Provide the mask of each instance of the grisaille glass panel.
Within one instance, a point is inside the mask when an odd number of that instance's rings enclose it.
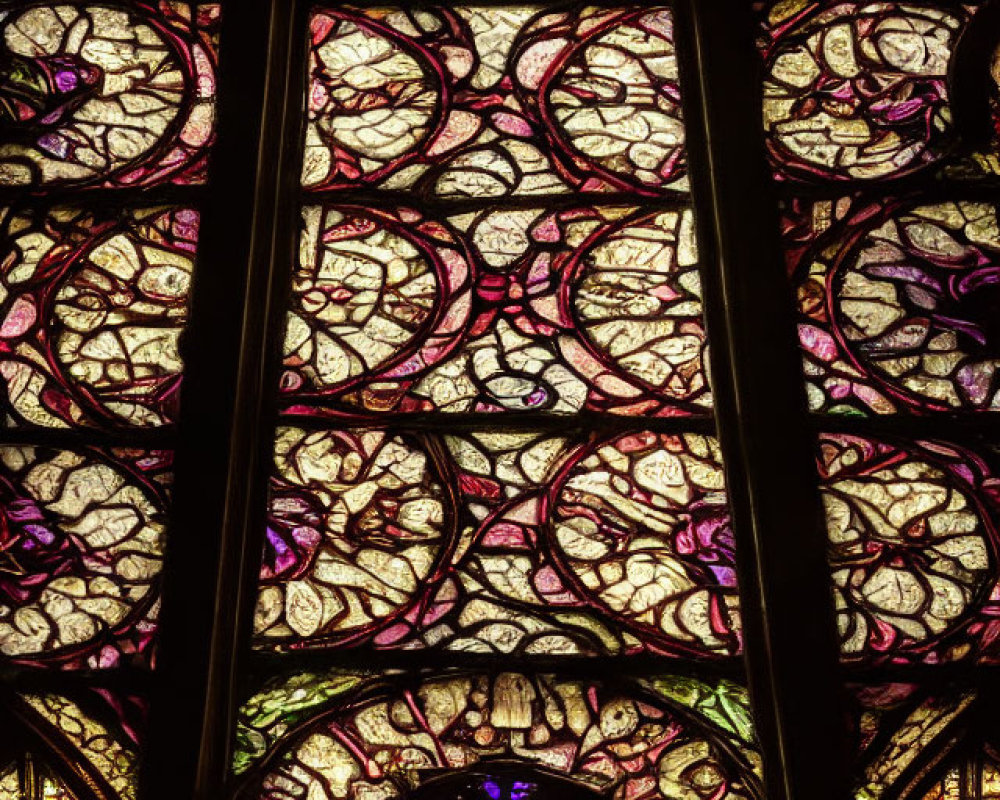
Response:
[[[996,324],[1000,285],[1000,230],[996,203],[968,200],[926,203],[899,199],[877,201],[846,198],[831,200],[802,200],[789,204],[785,220],[785,238],[799,312],[799,328],[810,407],[814,411],[844,414],[876,414],[995,411],[1000,405],[997,370],[1000,365],[1000,329]]]
[[[955,149],[959,137],[953,123],[949,74],[961,35],[982,3],[828,2],[765,2],[761,43],[765,66],[763,116],[769,150],[779,178],[815,182],[853,180],[872,181],[909,174],[938,162]],[[982,172],[995,172],[998,164],[995,154],[980,154],[972,163]]]

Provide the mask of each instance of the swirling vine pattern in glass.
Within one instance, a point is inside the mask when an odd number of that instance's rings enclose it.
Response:
[[[625,800],[691,800],[704,796],[727,800],[745,800],[762,797],[745,689],[728,681],[712,682],[666,676],[648,681],[601,682],[515,672],[440,675],[435,677],[388,675],[381,679],[349,674],[300,674],[269,683],[240,709],[236,761],[247,796],[279,800],[308,796],[317,800],[340,800],[368,796],[390,800],[411,796],[452,796],[428,793],[410,795],[443,775],[500,770],[530,786],[558,776],[565,797],[572,786],[590,790],[580,796]],[[294,726],[294,735],[281,737]]]
[[[654,7],[603,8],[584,5],[548,13],[535,6],[397,8],[317,11],[311,21],[308,114],[302,181],[307,188],[320,189],[361,186],[411,190],[423,195],[452,198],[632,190],[647,194],[685,188],[685,157],[672,18],[668,9]]]
[[[442,221],[427,219],[406,208],[379,211],[343,206],[307,206],[285,337],[282,390],[297,408],[320,400],[341,415],[368,416],[387,413],[456,412],[508,413],[539,411],[567,415],[584,410],[630,415],[682,416],[706,414],[711,405],[698,261],[691,210],[644,212],[634,207],[578,207],[550,213],[541,208],[492,208]]]
[[[316,648],[361,643],[380,648],[432,648],[468,652],[538,655],[657,653],[707,658],[734,655],[741,649],[733,543],[717,442],[707,436],[640,434],[589,440],[527,431],[401,438],[374,429],[345,433],[287,428],[279,432],[271,497],[271,518],[257,610],[258,647],[270,649]]]
[[[146,186],[159,183],[203,183],[209,148],[214,137],[216,73],[215,31],[219,12],[218,5],[158,3],[155,11],[147,5],[49,4],[30,2],[3,6],[0,30],[0,185],[34,188],[97,186]]]
[[[5,414],[12,426],[76,427],[160,426],[176,420],[181,372],[180,339],[187,317],[199,217],[195,210],[178,208],[142,208],[113,215],[69,207],[56,207],[44,212],[0,210],[0,376]]]

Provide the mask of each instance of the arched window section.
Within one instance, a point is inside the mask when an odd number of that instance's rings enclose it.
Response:
[[[994,692],[1000,564],[997,433],[1000,242],[1000,3],[762,0],[744,3],[340,3],[285,0],[203,3],[160,0],[0,3],[0,800],[500,798],[983,800],[999,793]]]

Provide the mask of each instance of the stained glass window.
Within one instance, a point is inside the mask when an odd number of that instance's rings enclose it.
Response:
[[[699,2],[331,2],[327,0],[0,0],[0,800],[588,800],[985,800],[1000,795],[1000,742],[993,674],[1000,659],[1000,451],[997,444],[1000,228],[1000,4],[995,0],[761,0],[723,5]]]
[[[252,635],[263,687],[241,707],[234,767],[246,798],[482,796],[750,797],[759,794],[759,759],[742,680],[706,683],[675,675],[619,684],[593,679],[601,658],[668,657],[680,665],[713,664],[738,676],[742,645],[734,544],[720,444],[712,434],[713,405],[696,215],[689,192],[674,13],[669,7],[456,6],[312,8],[307,21],[297,256],[287,272],[276,427],[268,489],[268,519]],[[351,653],[420,654],[441,667],[364,675],[336,669]],[[540,665],[570,659],[579,665],[581,680],[537,671]],[[286,673],[296,656],[309,656],[335,671]],[[498,656],[517,660],[522,670],[497,672]]]
[[[995,130],[996,10],[988,3],[758,3],[764,78],[761,112],[770,163],[781,200],[780,230],[797,319],[807,401],[818,436],[817,465],[828,538],[828,556],[842,660],[860,675],[888,664],[924,666],[925,673],[898,673],[909,681],[885,684],[861,680],[853,689],[858,746],[854,782],[857,798],[972,798],[995,794],[994,725],[973,722],[993,701],[975,690],[981,675],[972,665],[994,662],[998,564],[995,436],[983,421],[997,408],[997,272],[1000,256],[996,179],[1000,155]],[[968,688],[945,688],[944,670],[958,664]]]
[[[184,337],[195,273],[212,265],[199,264],[199,224],[212,142],[215,137],[217,42],[220,8],[217,4],[113,2],[0,4],[0,435],[0,717],[0,796],[5,800],[132,800],[139,797],[140,752],[156,683],[163,574],[175,534],[170,520]]]

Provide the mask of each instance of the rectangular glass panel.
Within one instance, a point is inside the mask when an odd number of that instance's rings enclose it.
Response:
[[[973,48],[971,32],[977,12],[984,13],[987,3],[815,2],[763,2],[761,49],[764,60],[763,121],[776,178],[794,182],[860,181],[871,182],[935,171],[936,166],[949,176],[973,178],[1000,173],[997,150],[990,148],[989,114],[973,112],[969,105],[980,104],[986,113],[987,97],[962,97],[954,82],[975,81],[976,93],[990,92],[990,52],[973,53],[960,65],[959,50]],[[961,137],[971,133],[986,146],[961,148]],[[963,72],[971,66],[978,76]],[[955,124],[961,116],[965,131]]]
[[[791,274],[796,296],[810,410],[852,415],[993,411],[1000,407],[1000,328],[997,323],[1000,306],[1000,228],[996,203],[961,199],[944,202],[840,197],[832,200],[797,200],[787,204],[783,227]]]
[[[411,191],[426,197],[456,199],[568,193],[634,191],[646,194],[686,190],[684,142],[672,17],[667,8],[636,6],[609,8],[582,4],[558,10],[515,4],[508,6],[427,6],[420,9],[340,7],[316,11],[311,19],[307,124],[301,184],[308,189],[374,188]]]
[[[375,209],[330,204],[306,206],[283,349],[282,396],[297,411],[322,403],[332,416],[372,416],[426,413],[497,413],[540,412],[563,415],[589,411],[634,416],[706,415],[711,407],[699,268],[692,211],[688,208],[652,211],[632,206],[571,207],[559,210],[499,206],[432,219],[405,207]]]
[[[649,652],[685,657],[715,658],[737,655],[741,647],[732,534],[717,441],[704,435],[639,432],[604,436],[523,431],[409,434],[377,429],[331,431],[282,426],[277,435],[268,532],[256,619],[258,648],[330,648],[352,645],[538,656],[615,655]]]
[[[835,600],[844,658],[859,664],[904,663],[932,664],[965,660],[996,662],[1000,584],[996,574],[998,547],[997,520],[997,451],[994,445],[972,448],[941,441],[900,440],[894,437],[839,433],[821,435],[819,451],[820,486],[826,512]]]
[[[219,4],[160,3],[123,5],[15,4],[0,13],[0,38],[5,55],[0,84],[0,186],[38,188],[61,187],[145,187],[162,184],[193,184],[205,181],[208,150],[214,137],[214,128]]]
[[[77,206],[59,206],[41,210],[0,208],[0,404],[8,427],[42,426],[55,428],[92,427],[108,428],[165,426],[176,421],[182,367],[180,339],[187,320],[200,217],[195,209],[180,207],[140,207],[118,211],[93,211]]]
[[[91,669],[150,664],[158,611],[172,454],[168,451],[83,448],[70,449],[10,445],[0,446],[0,480],[2,524],[0,531],[0,655],[16,663],[67,669]]]

